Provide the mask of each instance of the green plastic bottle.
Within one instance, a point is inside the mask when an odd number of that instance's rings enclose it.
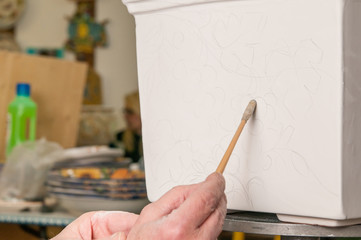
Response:
[[[16,96],[14,100],[9,104],[8,109],[7,140],[7,144],[6,153],[7,157],[11,152],[14,147],[19,144],[25,141],[34,141],[36,136],[36,126],[37,106],[35,102],[30,98],[30,85],[26,83],[18,83],[16,89]]]

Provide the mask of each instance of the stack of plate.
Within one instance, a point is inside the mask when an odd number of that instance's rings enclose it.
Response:
[[[144,172],[140,170],[130,170],[128,161],[119,162],[111,161],[106,160],[106,157],[110,158],[114,157],[108,149],[103,149],[103,152],[97,151],[92,153],[86,152],[86,148],[82,148],[83,152],[72,150],[71,154],[66,155],[66,160],[49,172],[46,183],[47,192],[58,200],[60,206],[69,212],[75,215],[79,215],[85,212],[100,210],[118,210],[139,213],[144,206],[149,203],[147,199]],[[107,152],[106,156],[99,154]]]
[[[72,148],[64,150],[62,157],[58,160],[54,168],[58,168],[66,166],[86,166],[94,164],[105,163],[110,163],[115,162],[117,158],[124,156],[124,151],[121,149],[110,148],[106,146],[87,146],[83,147]]]

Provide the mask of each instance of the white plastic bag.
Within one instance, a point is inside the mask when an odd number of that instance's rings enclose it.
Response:
[[[42,139],[32,142],[26,142],[15,147],[8,158],[0,175],[0,198],[7,201],[14,200],[38,200],[43,198],[45,194],[45,187],[44,185],[46,178],[48,172],[51,168],[61,157],[63,153],[62,147],[58,143],[49,142],[44,139]]]

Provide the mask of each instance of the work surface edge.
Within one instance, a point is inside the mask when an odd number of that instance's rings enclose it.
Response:
[[[57,211],[49,213],[42,213],[38,211],[21,212],[17,211],[5,210],[0,210],[0,223],[8,223],[26,225],[50,226],[59,226],[64,227],[73,221],[76,217],[69,214],[65,212],[57,212]]]
[[[361,237],[361,225],[356,225],[344,227],[327,227],[303,224],[287,223],[279,221],[276,214],[267,213],[245,212],[236,212],[232,213],[227,213],[223,227],[223,231],[229,231],[249,233],[255,234],[270,235],[292,236],[313,237]]]

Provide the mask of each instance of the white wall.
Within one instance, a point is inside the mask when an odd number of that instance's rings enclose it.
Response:
[[[109,46],[106,48],[98,48],[95,55],[96,57],[95,66],[102,79],[103,95],[103,99],[104,105],[113,107],[117,109],[121,109],[123,104],[123,99],[126,94],[137,89],[136,51],[135,46],[135,27],[134,18],[127,11],[121,0],[97,0],[97,20],[109,19],[107,27]],[[24,14],[16,28],[16,37],[17,41],[24,50],[28,47],[54,47],[58,48],[63,46],[67,38],[67,27],[68,23],[65,17],[73,15],[75,8],[75,3],[68,0],[28,0]],[[74,59],[73,54],[69,53],[66,56],[67,59]],[[119,124],[124,127],[124,121]]]
[[[137,80],[136,55],[135,36],[135,22],[133,16],[129,14],[125,6],[121,0],[97,0],[97,18],[101,21],[108,18],[110,22],[108,23],[107,28],[109,35],[109,48],[98,48],[96,52],[96,69],[103,79],[104,93],[103,97],[106,105],[117,107],[122,106],[124,95],[137,89],[138,85]]]

